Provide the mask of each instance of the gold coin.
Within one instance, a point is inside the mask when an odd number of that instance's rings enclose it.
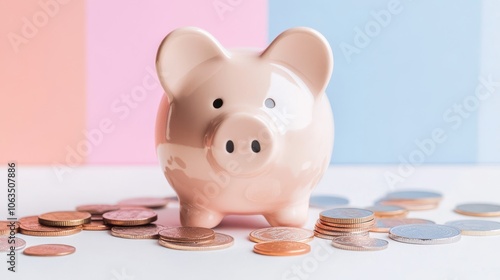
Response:
[[[266,255],[271,256],[292,256],[305,254],[310,252],[311,248],[308,244],[302,242],[290,241],[272,241],[270,242],[258,243],[254,245],[253,251],[258,254]]]
[[[156,209],[157,208],[162,208],[166,206],[168,204],[169,200],[164,198],[146,197],[142,197],[140,198],[133,198],[122,200],[117,204],[120,206],[136,206],[150,208]]]
[[[76,248],[72,246],[60,244],[42,244],[44,245],[39,245],[26,248],[23,253],[26,255],[33,256],[59,256],[68,255],[74,253],[76,250]]]
[[[454,210],[455,212],[463,215],[483,217],[496,217],[500,216],[500,205],[496,204],[478,203],[470,203],[466,204],[462,204],[457,206]]]
[[[314,230],[314,233],[316,237],[324,239],[331,240],[334,238],[342,236],[367,236],[369,235],[369,231],[357,233],[351,233],[347,235],[335,235],[325,234],[321,233],[316,230]]]
[[[59,211],[57,212],[53,212],[42,214],[38,216],[39,222],[40,224],[48,226],[76,226],[91,222],[91,214],[87,212],[69,211]]]
[[[117,205],[103,204],[90,204],[88,205],[81,205],[77,207],[76,208],[77,211],[86,212],[90,213],[92,216],[97,215],[101,215],[107,212],[118,210],[121,208]]]
[[[65,236],[74,234],[78,233],[82,230],[82,226],[68,227],[55,227],[45,226],[40,224],[31,217],[27,217],[29,218],[23,220],[20,224],[20,233],[22,234],[34,236]],[[37,219],[39,218],[35,217],[37,221]]]
[[[367,221],[362,223],[343,224],[341,223],[332,223],[324,221],[320,219],[319,218],[317,222],[320,223],[325,226],[337,228],[370,228],[375,224],[375,220],[373,219]]]
[[[435,224],[435,222],[429,220],[414,218],[379,218],[381,219],[376,219],[376,221],[375,226],[369,231],[374,232],[379,232],[388,233],[392,227],[399,226],[399,225],[416,224]]]
[[[337,248],[346,250],[359,251],[374,251],[386,249],[389,243],[385,240],[373,238],[365,237],[358,237],[344,236],[342,237],[332,238],[332,245]]]
[[[157,213],[149,209],[145,210],[139,209],[131,209],[129,210],[118,210],[104,213],[103,216],[104,223],[113,225],[124,226],[132,226],[143,225],[148,224],[157,220]]]
[[[249,235],[250,240],[257,243],[273,241],[290,241],[307,242],[311,241],[314,237],[314,233],[310,230],[305,229],[301,228],[287,227],[269,227],[267,228],[259,229],[252,231]]]
[[[347,232],[342,231],[338,231],[326,230],[316,226],[314,230],[320,233],[325,235],[340,236],[346,236],[360,234],[365,233],[369,231],[369,229],[363,229],[355,231]]]
[[[234,240],[231,236],[219,233],[215,233],[214,239],[213,239],[208,242],[201,243],[191,242],[172,242],[166,241],[162,239],[159,240],[159,244],[164,247],[172,249],[181,250],[196,251],[215,250],[227,248],[234,244]]]
[[[98,231],[102,231],[109,230],[110,228],[110,226],[103,223],[103,221],[91,221],[90,223],[82,225],[83,229],[83,230]]]
[[[325,225],[318,221],[315,225],[315,227],[326,231],[348,232],[355,232],[364,231],[368,231],[373,226],[361,228],[356,228],[336,227]]]
[[[159,232],[160,239],[169,242],[179,242],[177,243],[186,242],[207,242],[215,238],[215,232],[211,229],[199,227],[173,227],[164,229]]]
[[[111,235],[122,238],[135,239],[159,239],[159,232],[165,228],[161,226],[153,224],[149,224],[149,225],[129,227],[125,227],[115,226],[111,229]]]
[[[407,215],[409,211],[403,207],[395,205],[382,205],[381,204],[372,206],[366,208],[374,213],[375,217],[388,217],[399,216],[397,217],[405,216]]]
[[[334,208],[336,209],[331,209],[320,212],[320,220],[330,223],[335,223],[348,224],[361,223],[369,221],[373,219],[374,215],[372,211],[364,209],[354,208]]]

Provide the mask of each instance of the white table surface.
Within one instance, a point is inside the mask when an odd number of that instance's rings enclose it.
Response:
[[[254,244],[246,238],[251,230],[268,226],[261,216],[230,216],[215,230],[235,237],[235,245],[225,250],[198,252],[172,250],[159,246],[155,240],[132,240],[113,237],[107,232],[84,231],[75,235],[64,237],[38,237],[18,235],[27,241],[28,246],[47,243],[62,243],[74,246],[78,249],[74,254],[62,257],[31,257],[18,253],[17,273],[8,272],[5,261],[0,266],[0,279],[95,279],[118,280],[147,279],[448,279],[500,279],[500,236],[479,237],[465,236],[457,243],[442,245],[414,245],[395,242],[382,233],[371,233],[372,237],[389,240],[389,246],[386,250],[374,252],[360,252],[340,250],[332,247],[328,241],[316,238],[310,243],[312,247],[311,254],[289,257],[271,257],[254,254],[252,250]],[[352,206],[368,206],[389,191],[411,188],[420,188],[442,192],[444,198],[439,208],[434,210],[411,212],[409,217],[428,218],[440,224],[450,220],[469,218],[452,212],[455,205],[468,202],[487,202],[500,203],[500,166],[430,166],[420,167],[399,186],[391,188],[385,181],[384,174],[389,171],[396,172],[398,166],[332,166],[316,189],[314,194],[327,193],[349,198]],[[18,166],[18,217],[59,210],[73,210],[77,205],[96,203],[114,203],[123,198],[150,196],[161,197],[174,194],[157,166],[97,166],[74,168],[59,181],[51,167],[34,167]],[[159,223],[166,225],[179,225],[178,212],[174,206],[159,211]],[[6,219],[6,182],[0,193],[0,219]],[[320,211],[312,208],[306,228],[312,229]],[[1,168],[0,178],[7,178],[6,168]],[[487,219],[500,222],[500,217]]]

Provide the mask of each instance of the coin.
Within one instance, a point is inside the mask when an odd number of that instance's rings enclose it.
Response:
[[[81,226],[69,227],[51,227],[42,225],[38,223],[38,217],[28,217],[20,219],[20,233],[22,234],[34,236],[65,236],[74,234],[78,233],[82,230]]]
[[[83,224],[83,230],[98,231],[102,231],[109,230],[110,228],[110,226],[103,223],[103,221],[94,221],[94,220],[89,223],[85,224]]]
[[[408,214],[408,210],[403,207],[398,206],[394,205],[376,205],[365,208],[373,212],[375,217],[384,217],[405,216]]]
[[[459,229],[451,226],[442,225],[434,224],[412,224],[408,225],[402,225],[391,228],[389,232],[389,237],[394,240],[405,243],[418,244],[444,244],[456,242],[460,240],[461,234]]]
[[[343,236],[341,237],[337,237],[332,239],[332,245],[337,248],[346,250],[361,251],[374,251],[386,249],[388,246],[388,242],[385,240],[373,238],[365,237],[361,237]]]
[[[389,200],[412,201],[427,202],[439,202],[442,198],[442,194],[436,192],[419,190],[407,190],[405,191],[399,191],[391,192],[386,195],[386,199]]]
[[[201,243],[193,242],[171,242],[160,239],[159,242],[160,245],[167,248],[180,250],[197,251],[214,250],[227,248],[233,245],[234,241],[233,237],[225,234],[219,233],[215,233],[214,238],[208,242]]]
[[[455,207],[454,211],[460,214],[471,216],[490,217],[495,217],[500,216],[500,205],[496,204],[476,203],[472,203],[468,204],[462,204]]]
[[[76,248],[72,246],[60,244],[42,244],[44,245],[39,245],[26,248],[23,253],[26,255],[35,256],[59,256],[68,255],[74,253],[76,250]]]
[[[254,242],[258,243],[262,242],[275,241],[290,241],[307,242],[311,241],[314,237],[314,233],[310,230],[305,229],[301,228],[287,227],[269,227],[267,228],[259,229],[252,231],[249,235],[249,239]]]
[[[389,232],[389,230],[393,227],[401,225],[414,224],[435,224],[435,222],[429,220],[416,218],[378,218],[377,220],[376,218],[375,226],[369,231],[374,232]]]
[[[121,208],[117,205],[101,204],[90,204],[88,205],[81,205],[77,207],[76,208],[77,211],[86,212],[90,213],[92,216],[97,215],[101,215],[107,212],[118,210]]]
[[[91,221],[103,221],[103,219],[102,215],[91,215]]]
[[[311,248],[310,245],[306,244],[302,242],[292,241],[274,241],[270,242],[259,243],[255,244],[253,251],[258,254],[266,255],[271,256],[292,256],[305,254],[310,252]]]
[[[150,210],[134,209],[128,210],[118,210],[104,213],[103,216],[104,223],[113,225],[124,226],[130,226],[143,225],[148,224],[157,220],[157,215],[154,211]]]
[[[11,247],[14,247],[15,250],[19,250],[23,249],[26,245],[26,244],[25,240],[16,237],[12,238],[4,236],[0,236],[0,252],[6,252],[11,251]]]
[[[500,235],[500,222],[480,220],[457,220],[455,221],[451,221],[446,223],[446,225],[457,227],[461,230],[461,234],[464,235],[482,236],[491,235]]]
[[[337,231],[325,230],[321,228],[317,227],[313,230],[323,235],[336,236],[345,236],[364,235],[364,233],[368,233],[369,230],[368,229],[364,229],[355,231],[347,232]]]
[[[75,226],[84,224],[90,222],[91,214],[87,212],[71,211],[56,211],[58,212],[53,212],[42,214],[38,216],[39,222],[40,224],[48,226]]]
[[[119,201],[118,204],[122,206],[124,205],[127,206],[138,206],[150,208],[162,208],[166,206],[168,203],[170,201],[164,198],[146,197],[141,197],[139,198],[132,198]]]
[[[132,239],[159,239],[159,232],[165,228],[161,226],[153,224],[149,224],[149,225],[129,227],[125,227],[115,226],[111,229],[111,235],[118,237]]]
[[[322,208],[326,209],[334,207],[342,206],[347,205],[349,204],[349,200],[345,198],[341,197],[326,195],[314,195],[310,197],[310,201],[309,202],[311,207]]]
[[[375,220],[373,219],[367,221],[362,223],[343,224],[341,223],[332,223],[324,221],[320,219],[316,222],[321,224],[326,227],[343,228],[370,228],[375,224]]]
[[[351,227],[337,227],[325,225],[322,223],[318,221],[317,221],[315,225],[315,227],[320,229],[328,231],[347,232],[352,232],[367,231],[372,228],[370,227],[355,227],[357,228]],[[370,224],[373,225],[374,223]]]
[[[0,236],[3,235],[8,235],[11,233],[11,221],[0,221]],[[18,232],[19,224],[18,222],[14,221],[12,222],[14,225],[14,233]]]
[[[439,206],[439,202],[427,202],[411,201],[385,200],[380,200],[378,203],[382,205],[389,205],[398,206],[404,208],[409,211],[418,211],[435,209]]]
[[[372,211],[364,209],[354,208],[334,208],[336,209],[331,209],[320,212],[320,219],[327,222],[334,223],[350,224],[355,223],[360,223],[368,221],[373,219],[374,215]]]
[[[38,223],[38,216],[25,216],[27,217],[23,217],[18,220],[18,221],[20,225],[24,223],[31,223],[35,222]]]
[[[334,238],[341,236],[367,236],[369,235],[369,231],[357,233],[351,233],[348,235],[342,234],[344,235],[333,235],[325,234],[321,233],[316,230],[314,230],[314,233],[316,237],[324,239],[331,240]]]
[[[160,239],[166,241],[182,243],[185,242],[207,242],[213,240],[215,236],[215,232],[211,229],[199,227],[173,227],[164,229],[159,232]]]

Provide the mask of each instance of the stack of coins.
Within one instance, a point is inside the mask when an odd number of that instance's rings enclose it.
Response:
[[[210,229],[199,227],[173,227],[171,228],[164,229],[159,232],[159,244],[164,247],[172,249],[182,250],[197,251],[214,250],[227,248],[233,245],[234,240],[231,236],[220,233],[217,233]]]
[[[315,236],[324,239],[332,239],[341,236],[368,236],[368,232],[373,226],[375,221],[373,212],[369,210],[356,208],[338,208],[322,211],[319,218],[316,223],[314,231]]]
[[[249,235],[250,240],[257,243],[254,247],[253,251],[258,254],[273,256],[291,256],[303,254],[310,252],[310,245],[304,243],[311,241],[314,237],[314,233],[310,230],[292,227],[269,227],[267,228],[259,229],[252,231]]]
[[[410,211],[427,210],[434,209],[438,207],[440,202],[442,198],[441,194],[435,192],[425,191],[400,191],[388,193],[388,194],[377,202],[377,204],[398,206],[406,209]]]

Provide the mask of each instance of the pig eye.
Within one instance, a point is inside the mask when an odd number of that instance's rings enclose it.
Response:
[[[221,107],[222,107],[223,103],[223,100],[220,98],[218,98],[214,100],[213,103],[213,107],[217,109]]]
[[[274,108],[275,106],[275,101],[271,98],[267,98],[265,101],[265,106],[268,108]]]

